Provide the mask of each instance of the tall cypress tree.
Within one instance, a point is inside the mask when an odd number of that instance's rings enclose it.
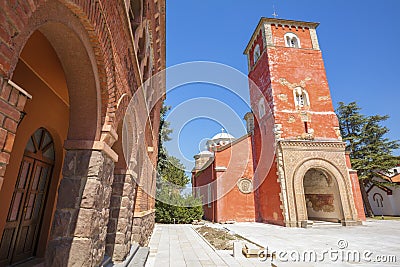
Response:
[[[341,133],[344,141],[347,143],[347,147],[351,150],[350,156],[353,169],[358,170],[358,175],[360,182],[360,187],[367,217],[373,217],[372,209],[369,202],[365,187],[370,184],[377,184],[392,185],[389,181],[384,183],[372,178],[377,177],[382,177],[382,172],[386,172],[390,169],[396,167],[399,163],[399,158],[393,155],[393,151],[400,147],[398,141],[392,141],[384,136],[390,131],[386,126],[380,125],[390,117],[386,116],[376,115],[372,116],[365,116],[360,113],[361,108],[354,102],[347,104],[339,101],[339,106],[336,111],[339,120]]]
[[[192,196],[182,196],[181,191],[191,179],[186,175],[184,166],[177,157],[170,156],[164,146],[164,142],[171,140],[169,135],[173,132],[168,121],[166,121],[166,114],[171,108],[163,105],[160,116],[159,141],[157,175],[156,210],[156,221],[163,223],[190,223],[194,220],[200,220],[203,214],[201,199],[196,198]]]

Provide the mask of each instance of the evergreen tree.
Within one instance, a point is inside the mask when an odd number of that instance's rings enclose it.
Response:
[[[390,131],[387,127],[380,125],[390,117],[386,116],[377,115],[371,116],[365,116],[360,113],[361,108],[354,102],[347,104],[339,101],[339,106],[336,111],[339,120],[341,133],[343,138],[351,152],[350,155],[352,166],[358,173],[363,201],[365,206],[367,216],[372,218],[373,214],[365,188],[369,184],[387,184],[394,185],[389,182],[384,183],[372,178],[377,177],[382,177],[382,172],[386,172],[390,169],[397,166],[400,163],[398,157],[393,156],[393,151],[399,147],[398,141],[391,141],[384,136]]]
[[[158,173],[157,177],[156,208],[156,221],[163,223],[190,223],[194,220],[200,220],[203,214],[202,205],[201,200],[190,195],[182,196],[181,191],[189,183],[189,178],[186,174],[184,165],[175,157],[169,156],[164,146],[164,142],[172,139],[168,136],[172,133],[172,129],[169,128],[169,122],[165,120],[166,113],[171,109],[167,106],[163,106],[161,110],[159,137],[158,163],[157,167]]]

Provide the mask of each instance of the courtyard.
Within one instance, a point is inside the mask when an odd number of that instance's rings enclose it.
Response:
[[[363,226],[345,227],[327,224],[305,229],[301,228],[286,228],[273,225],[257,223],[213,224],[209,223],[208,226],[227,229],[265,248],[270,252],[276,252],[276,257],[272,263],[277,266],[399,266],[400,256],[400,238],[400,221],[392,220],[368,220]],[[234,258],[231,251],[214,250],[194,229],[192,225],[169,225],[157,224],[150,242],[150,254],[146,266],[266,266],[272,266],[270,258],[263,261],[257,258],[248,259],[244,257]]]

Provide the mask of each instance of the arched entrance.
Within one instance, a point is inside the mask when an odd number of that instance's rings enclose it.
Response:
[[[4,180],[0,194],[0,228],[1,248],[0,259],[6,264],[14,263],[24,259],[33,257],[43,261],[48,250],[54,253],[48,259],[55,259],[55,252],[62,254],[57,257],[67,263],[72,239],[77,235],[74,231],[79,220],[78,215],[84,215],[80,210],[81,195],[74,198],[73,194],[81,194],[88,184],[86,175],[88,171],[92,155],[96,154],[100,160],[102,156],[100,144],[93,144],[100,139],[102,119],[105,120],[105,108],[102,109],[102,100],[107,103],[109,95],[100,93],[101,84],[99,80],[100,66],[97,61],[89,36],[77,17],[57,1],[49,1],[32,15],[31,21],[20,36],[28,36],[21,49],[10,79],[33,97],[27,101],[23,111],[25,117],[15,123],[15,129],[11,129],[15,140],[4,176]],[[27,202],[15,203],[13,193],[19,177],[19,171],[25,160],[25,147],[31,136],[39,128],[45,128],[54,141],[54,158],[52,168],[52,175],[47,186],[46,201],[42,208],[39,226],[34,226],[37,233],[25,240],[24,248],[20,250],[17,235],[23,235],[9,231],[8,210],[15,206],[24,206]],[[98,210],[92,214],[107,214],[107,209],[102,210],[109,198],[104,197],[104,202],[98,205],[90,204]],[[82,231],[78,234],[90,236],[104,243],[100,237]],[[51,245],[52,240],[61,241],[64,250],[59,253],[61,245]],[[12,231],[24,228],[23,222],[17,222]],[[71,172],[61,172],[65,161],[68,168],[74,168]],[[92,246],[81,250],[88,255],[92,253]],[[71,218],[62,217],[68,211]],[[109,159],[105,165],[113,166]],[[7,101],[12,102],[13,96],[9,96]],[[93,179],[99,176],[92,172]],[[102,219],[101,224],[107,223],[106,219]],[[102,256],[97,254],[95,261]],[[100,223],[98,229],[104,229]],[[105,182],[107,173],[103,175]],[[18,214],[26,212],[22,209]],[[52,266],[62,266],[56,263]],[[99,161],[92,161],[100,165]],[[53,230],[50,236],[50,231],[53,226]]]
[[[5,265],[23,261],[35,256],[38,243],[38,238],[41,228],[48,189],[52,174],[55,158],[54,142],[49,132],[40,127],[28,140],[20,167],[17,180],[13,191],[13,195],[1,241],[0,248],[0,264]]]
[[[337,180],[325,171],[321,169],[312,168],[305,173],[303,181],[305,200],[308,220],[320,221],[341,222],[343,219],[343,212]]]

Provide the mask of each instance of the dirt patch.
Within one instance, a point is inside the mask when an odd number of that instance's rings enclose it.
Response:
[[[220,250],[232,250],[233,248],[233,242],[236,241],[245,241],[244,239],[237,235],[232,235],[234,234],[229,233],[229,231],[224,229],[219,229],[206,226],[203,226],[196,229],[195,230],[203,236],[215,249]]]

